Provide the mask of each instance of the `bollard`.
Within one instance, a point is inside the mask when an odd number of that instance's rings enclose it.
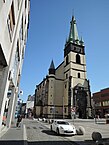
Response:
[[[102,135],[98,132],[93,132],[92,135],[92,139],[97,142],[98,141],[102,139]]]
[[[81,126],[80,125],[78,130],[76,130],[78,135],[84,135],[85,134],[85,130],[84,127]]]

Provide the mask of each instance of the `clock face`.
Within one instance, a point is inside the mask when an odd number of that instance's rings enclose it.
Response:
[[[81,50],[81,49],[77,47],[76,50],[78,52],[82,51]]]

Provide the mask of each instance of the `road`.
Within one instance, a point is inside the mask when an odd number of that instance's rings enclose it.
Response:
[[[72,124],[74,124],[77,130],[79,126],[83,127],[85,131],[86,132],[82,135],[76,134],[78,135],[72,136],[58,136],[53,132],[50,131],[50,124],[45,122],[36,120],[28,119],[23,119],[21,126],[22,127],[17,128],[14,126],[8,129],[2,137],[0,137],[0,144],[7,145],[29,145],[97,145],[94,143],[96,142],[92,140],[92,133],[94,132],[98,132],[102,135],[102,139],[103,145],[109,145],[109,124],[107,124],[106,125],[105,120],[102,119],[98,121],[95,124],[94,120],[84,119],[85,120],[79,119],[74,119],[76,120],[68,119],[68,121]]]
[[[77,143],[73,142],[73,136],[71,137],[61,136],[57,136],[53,131],[52,133],[48,127],[47,127],[42,123],[38,121],[30,120],[25,120],[24,124],[25,124],[27,132],[27,135],[28,145],[77,145]],[[72,137],[72,141],[71,139]]]

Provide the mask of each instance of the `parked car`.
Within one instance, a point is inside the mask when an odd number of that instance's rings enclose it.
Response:
[[[50,126],[51,131],[53,131],[57,133],[57,135],[61,134],[70,135],[75,135],[76,134],[76,130],[75,126],[70,124],[68,121],[64,120],[54,120],[54,121]]]

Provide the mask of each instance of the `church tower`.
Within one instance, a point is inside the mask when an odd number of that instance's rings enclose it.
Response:
[[[68,40],[66,42],[64,50],[64,106],[66,106],[68,115],[70,116],[72,113],[78,115],[80,119],[81,118],[86,118],[90,116],[91,116],[91,102],[90,87],[88,79],[87,81],[86,68],[85,49],[84,43],[82,37],[79,39],[75,17],[73,16],[71,21],[70,24],[70,31]]]

